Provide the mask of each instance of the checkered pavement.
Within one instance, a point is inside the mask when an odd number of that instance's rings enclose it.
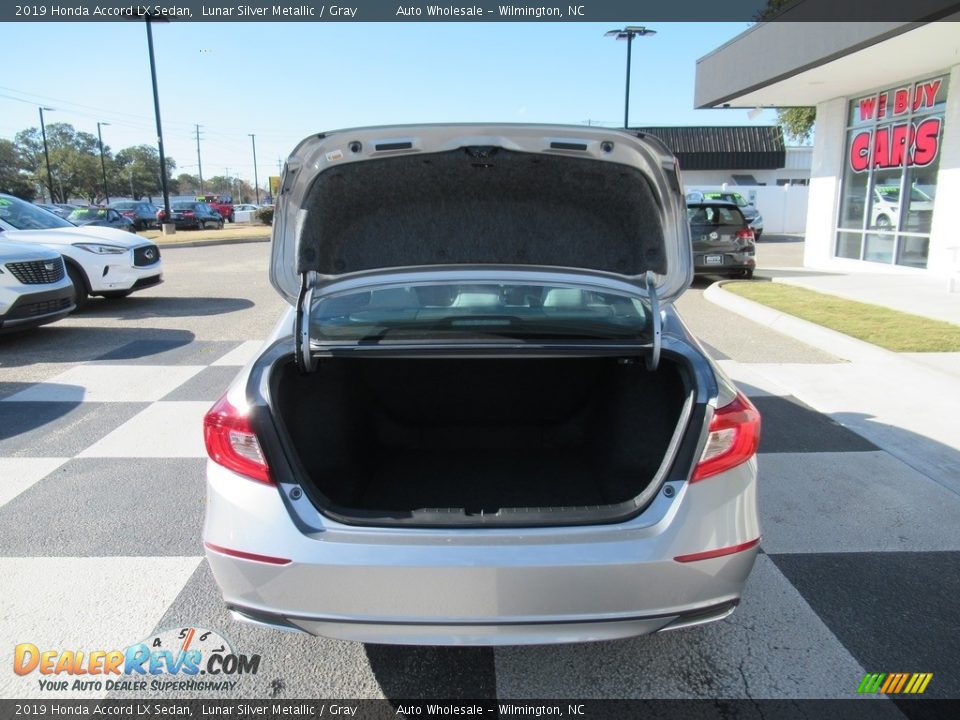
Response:
[[[200,341],[182,344],[136,340],[36,384],[12,389],[0,401],[0,697],[82,697],[77,693],[44,693],[34,675],[23,679],[10,672],[14,644],[25,641],[47,648],[104,649],[123,647],[161,629],[191,625],[223,630],[237,651],[263,655],[259,674],[243,679],[229,697],[495,697],[506,698],[755,697],[851,697],[865,672],[934,672],[927,695],[960,697],[960,641],[956,612],[960,588],[960,497],[876,446],[791,397],[758,362],[719,361],[763,412],[764,431],[759,462],[763,546],[740,609],[728,620],[708,626],[637,639],[551,648],[400,648],[364,645],[263,630],[230,622],[202,555],[200,539],[204,499],[201,417],[260,343]]]

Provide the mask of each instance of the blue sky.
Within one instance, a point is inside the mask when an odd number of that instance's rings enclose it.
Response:
[[[589,120],[615,126],[623,121],[626,44],[602,36],[617,23],[202,23],[166,23],[153,28],[165,145],[180,171],[197,173],[193,124],[202,124],[201,147],[204,177],[230,172],[252,181],[253,163],[249,133],[256,133],[259,180],[277,172],[277,161],[308,133],[342,127],[412,122],[491,121],[580,123]],[[46,115],[46,122],[68,122],[95,135],[97,121],[112,123],[103,129],[105,143],[115,149],[155,141],[146,36],[142,23],[35,23],[2,25],[0,67],[7,68],[0,82],[0,137],[10,138],[21,129],[38,125],[38,103],[58,109]],[[634,40],[630,121],[636,125],[769,124],[775,119],[770,110],[751,120],[743,109],[694,111],[693,94],[696,59],[748,28],[745,22],[729,23],[658,23],[656,36]]]

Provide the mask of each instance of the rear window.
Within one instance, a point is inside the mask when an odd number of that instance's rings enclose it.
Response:
[[[700,206],[688,208],[688,219],[691,225],[734,225],[741,226],[745,224],[745,220],[741,212],[736,207],[728,206]]]
[[[490,282],[383,286],[369,290],[344,292],[316,299],[311,311],[312,339],[324,341],[475,339],[482,337],[522,339],[571,338],[598,339],[630,339],[645,336],[649,319],[643,305],[637,298],[570,285],[498,283]]]
[[[731,193],[711,192],[703,194],[705,199],[714,200],[721,200],[734,203],[740,207],[745,207],[750,204],[741,194],[733,192]]]

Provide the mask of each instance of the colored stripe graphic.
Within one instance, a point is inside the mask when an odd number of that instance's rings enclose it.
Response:
[[[886,676],[884,673],[867,673],[861,683],[857,690],[858,693],[865,693],[869,694],[877,692],[881,683]]]
[[[863,678],[856,691],[857,693],[866,694],[880,693],[885,694],[923,694],[933,677],[933,673],[867,673]]]

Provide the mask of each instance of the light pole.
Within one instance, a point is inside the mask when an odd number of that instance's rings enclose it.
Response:
[[[165,230],[172,227],[170,220],[171,216],[164,149],[158,91],[151,23],[152,17],[148,13],[145,17],[148,43],[148,48],[156,122],[162,192],[164,201],[164,210]]]
[[[47,141],[45,132],[44,111],[55,111],[54,108],[40,106],[39,111],[42,137],[47,173],[47,185],[50,195],[50,202],[54,203],[54,196],[52,178]]]
[[[604,35],[607,37],[612,37],[618,40],[627,40],[626,80],[624,122],[624,129],[629,128],[629,106],[630,84],[631,62],[631,50],[633,38],[638,36],[642,37],[655,35],[657,31],[641,26],[627,26],[622,29],[617,29],[609,31]]]
[[[102,125],[109,126],[110,122],[97,122],[98,138],[102,174],[103,188],[105,202],[108,206],[110,202],[105,168],[105,163],[103,146],[101,128]]]
[[[259,190],[257,168],[256,155],[255,134],[249,134],[250,138],[251,136],[253,152],[254,169],[255,183],[256,203],[258,206],[260,201],[259,194]]]
[[[198,161],[198,173],[200,189],[200,195],[204,195],[204,188],[200,150],[200,125],[196,124],[197,157]]]

